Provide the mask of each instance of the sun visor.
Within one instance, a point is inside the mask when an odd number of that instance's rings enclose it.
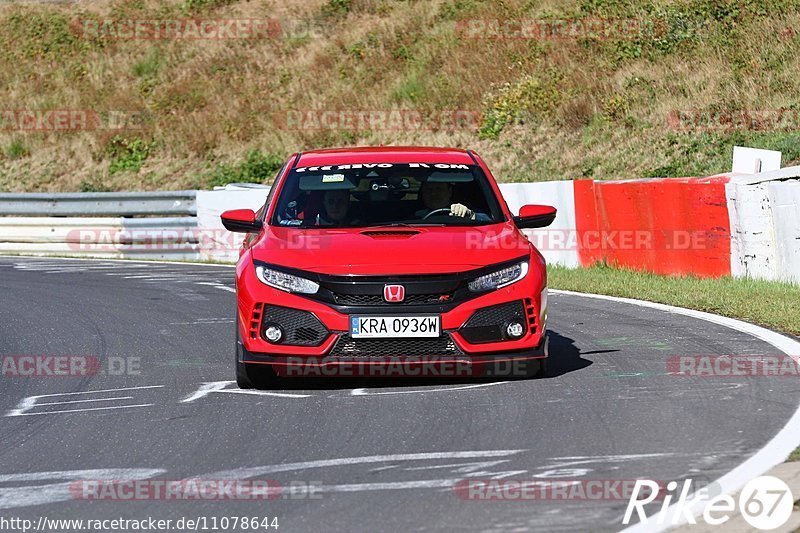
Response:
[[[431,182],[460,183],[472,182],[474,178],[470,172],[465,172],[461,170],[455,171],[435,171],[428,175],[424,181]]]

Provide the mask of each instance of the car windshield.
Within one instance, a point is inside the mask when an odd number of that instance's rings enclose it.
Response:
[[[364,163],[295,168],[288,175],[280,193],[271,224],[289,227],[364,227],[382,225],[479,225],[501,222],[504,218],[496,198],[483,172],[478,165],[421,163]]]

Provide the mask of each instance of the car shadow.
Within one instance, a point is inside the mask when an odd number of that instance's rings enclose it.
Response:
[[[550,338],[548,371],[544,379],[548,379],[558,377],[568,373],[580,370],[594,363],[590,360],[583,358],[580,348],[576,345],[574,339],[563,335],[551,329],[548,334]],[[590,353],[586,352],[583,355]]]
[[[377,389],[412,388],[487,384],[526,379],[514,376],[466,376],[450,377],[433,374],[425,377],[401,377],[397,376],[363,377],[336,376],[324,377],[283,377],[270,390],[314,390]],[[550,355],[547,375],[539,379],[551,379],[591,366],[592,361],[581,357],[581,352],[574,340],[553,330],[548,330]]]

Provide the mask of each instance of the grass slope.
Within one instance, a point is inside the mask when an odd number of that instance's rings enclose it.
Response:
[[[119,111],[138,115],[140,129],[124,131],[34,132],[0,127],[0,190],[21,191],[176,189],[247,180],[268,181],[286,155],[300,148],[377,143],[470,146],[484,155],[502,182],[584,178],[607,179],[711,174],[728,169],[734,143],[784,151],[784,164],[800,162],[800,136],[795,125],[677,130],[669,127],[669,114],[676,109],[715,113],[778,109],[799,112],[800,12],[794,0],[336,0],[95,0],[89,3],[3,2],[0,6],[0,110],[92,109],[100,113]],[[265,39],[205,40],[119,40],[103,34],[84,36],[82,20],[187,19],[275,18],[291,32]],[[286,130],[275,120],[289,110],[468,110],[480,117],[467,127],[417,130]],[[620,40],[593,38],[551,40],[469,38],[462,29],[473,19],[547,19],[653,20],[659,30]]]
[[[723,315],[762,325],[772,329],[800,336],[800,286],[786,283],[734,278],[704,279],[689,277],[665,276],[599,265],[591,268],[573,269],[552,266],[548,267],[548,283],[551,288],[601,294],[646,300]]]

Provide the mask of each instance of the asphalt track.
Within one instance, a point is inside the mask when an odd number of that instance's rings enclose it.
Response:
[[[450,382],[430,379],[410,381],[383,380],[300,383],[278,390],[239,394],[232,382],[234,307],[231,268],[219,266],[18,258],[0,258],[0,355],[91,355],[107,370],[107,361],[132,361],[136,367],[120,376],[113,370],[86,377],[0,377],[0,517],[168,519],[229,516],[278,517],[281,531],[340,531],[454,530],[497,531],[619,530],[626,501],[473,501],[460,499],[451,486],[461,479],[599,479],[714,480],[763,447],[797,410],[800,392],[793,378],[694,378],[669,375],[665,361],[675,355],[776,354],[775,347],[743,333],[693,318],[636,306],[562,294],[550,295],[551,378],[502,382]],[[315,498],[304,497],[301,488],[270,501],[85,501],[69,490],[74,479],[272,479],[284,486],[312,484]]]

